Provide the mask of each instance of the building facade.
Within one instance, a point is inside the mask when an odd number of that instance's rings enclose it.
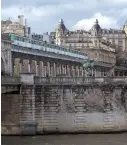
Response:
[[[52,43],[51,40],[51,36],[52,35],[48,34],[48,31],[47,33],[39,34],[34,34],[36,33],[31,34],[31,38],[38,41],[44,41],[48,43]]]
[[[101,29],[101,28],[97,19],[95,23],[93,26],[89,31],[81,30],[73,31],[69,31],[64,24],[63,20],[61,19],[59,22],[58,27],[57,25],[56,31],[55,33],[51,32],[51,34],[54,34],[56,36],[55,43],[59,45],[66,45],[76,47],[83,47],[83,44],[81,44],[83,41],[83,39],[86,40],[86,44],[88,39],[88,42],[91,38],[92,40],[92,36],[95,35],[97,29],[100,29],[100,34],[99,34],[102,39],[107,39],[111,44],[115,46],[116,52],[124,51],[127,50],[126,44],[127,44],[126,37],[127,39],[127,20],[125,23],[123,27],[123,29]],[[72,43],[75,42],[74,44]],[[79,44],[76,44],[77,43]]]
[[[27,22],[25,18],[25,25],[24,22],[23,18],[24,16],[23,15],[19,15],[18,17],[18,21],[16,22],[12,22],[10,19],[8,20],[3,21],[2,19],[1,24],[1,32],[4,33],[12,33],[23,36],[29,37],[31,32],[31,28],[27,26]]]
[[[101,74],[102,75],[106,75],[109,71],[110,69],[116,65],[116,61],[118,62],[117,60],[118,54],[125,53],[127,50],[127,39],[125,30],[125,28],[127,32],[127,23],[124,24],[124,28],[123,30],[107,29],[102,29],[97,19],[95,23],[89,31],[81,30],[73,31],[69,31],[66,27],[62,19],[61,19],[56,29],[56,32],[54,33],[53,32],[50,34],[54,34],[55,37],[54,41],[57,45],[61,45],[66,47],[70,47],[74,49],[78,50],[87,54],[89,58],[95,61],[95,65]]]

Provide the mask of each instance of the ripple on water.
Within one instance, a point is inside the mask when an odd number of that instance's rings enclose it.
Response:
[[[2,136],[2,145],[127,145],[127,133],[122,133],[120,134],[87,134],[69,135],[46,135],[30,137],[26,137],[10,136]]]

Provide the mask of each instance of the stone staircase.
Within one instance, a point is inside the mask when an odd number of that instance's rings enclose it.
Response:
[[[84,101],[84,96],[83,95],[81,96],[76,96],[75,101],[75,121],[74,119],[75,123],[75,132],[82,131],[86,130],[87,124],[87,120],[85,119],[87,119],[86,115],[85,111],[86,113],[86,105]]]
[[[105,106],[104,121],[103,119],[104,123],[104,127],[103,125],[104,130],[109,130],[109,131],[113,129],[114,129],[115,125],[115,120],[112,108],[110,107],[112,107],[111,104],[110,98],[111,96],[111,92],[109,91],[105,91],[105,100],[107,104],[106,108]]]
[[[44,105],[43,110],[44,108],[43,113],[43,118],[44,116],[43,121],[43,128],[44,132],[49,131],[49,132],[52,131],[56,130],[57,132],[58,126],[58,119],[57,121],[58,117],[59,105],[58,94],[56,93],[56,89],[55,91],[51,88],[49,86],[48,90],[45,90],[45,97],[43,101],[44,101],[43,103]]]

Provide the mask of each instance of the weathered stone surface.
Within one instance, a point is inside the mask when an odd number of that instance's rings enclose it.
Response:
[[[9,134],[19,134],[20,130],[19,121],[20,123],[20,95],[16,94],[2,94],[1,97],[1,130],[2,134],[6,135]]]
[[[11,124],[11,122],[15,122],[15,126],[20,123],[20,131],[18,128],[12,129],[7,129],[7,125],[2,125],[2,134],[13,134],[14,132],[18,134],[30,134],[32,135],[38,133],[42,134],[46,132],[94,132],[99,131],[103,132],[112,131],[127,131],[127,86],[122,86],[116,87],[105,85],[107,86],[83,86],[79,85],[67,86],[57,86],[59,85],[54,86],[48,85],[50,86],[36,85],[23,85],[21,89],[21,93],[20,97],[15,95],[2,95],[2,124],[7,123],[14,128]],[[15,105],[18,109],[14,108]],[[16,112],[18,117],[15,116]]]

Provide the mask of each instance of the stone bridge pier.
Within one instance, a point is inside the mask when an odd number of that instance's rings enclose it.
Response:
[[[54,132],[69,132],[73,133],[88,132],[110,132],[127,131],[127,85],[125,84],[110,83],[104,84],[96,84],[98,83],[90,84],[66,84],[62,83],[58,84],[49,84],[35,83],[33,74],[27,74],[22,74],[22,85],[20,89],[20,95],[11,100],[13,106],[9,109],[7,114],[6,114],[8,107],[5,106],[11,106],[5,94],[2,95],[2,100],[4,105],[2,105],[2,134],[21,134],[28,135],[42,134]],[[14,115],[18,117],[8,118]],[[11,112],[11,115],[8,114]],[[15,95],[11,96],[14,97]]]

